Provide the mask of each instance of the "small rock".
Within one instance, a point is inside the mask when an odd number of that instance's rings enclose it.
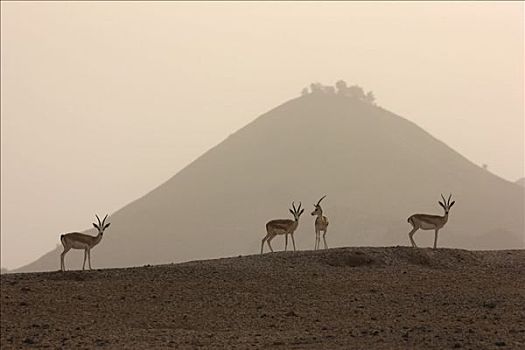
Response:
[[[506,343],[503,341],[496,341],[495,344],[497,346],[506,346]]]
[[[497,305],[495,301],[487,301],[483,303],[483,307],[491,309],[495,308]]]
[[[31,338],[25,338],[23,342],[26,344],[35,344],[35,341]]]
[[[289,317],[293,316],[294,317],[298,317],[298,315],[292,310],[288,311],[285,315],[285,316],[289,316]]]
[[[96,345],[99,346],[103,346],[109,343],[107,340],[101,339],[96,339],[95,342]]]

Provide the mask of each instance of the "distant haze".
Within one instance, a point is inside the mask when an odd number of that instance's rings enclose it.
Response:
[[[332,84],[340,78],[374,92],[380,105],[409,119],[478,165],[488,164],[488,171],[513,182],[524,175],[524,3],[170,3],[121,3],[1,2],[1,265],[10,269],[28,263],[59,244],[59,233],[88,229],[95,213],[103,214],[114,212],[167,180],[191,161],[269,109],[296,96],[311,82]],[[147,236],[155,223],[142,232]]]

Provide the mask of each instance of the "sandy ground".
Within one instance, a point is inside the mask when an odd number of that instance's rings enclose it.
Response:
[[[168,265],[122,269],[1,275],[1,335],[0,344],[2,349],[33,347],[80,349],[85,348],[189,348],[364,349],[405,349],[409,348],[430,349],[525,349],[525,250],[476,252],[445,249],[432,250],[394,247],[390,248],[344,248],[313,252],[288,252]]]

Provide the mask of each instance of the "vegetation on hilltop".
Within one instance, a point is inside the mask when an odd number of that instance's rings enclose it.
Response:
[[[376,104],[375,100],[375,96],[373,92],[369,91],[365,93],[365,91],[362,87],[358,85],[354,85],[348,86],[344,80],[338,80],[334,86],[328,85],[324,85],[318,82],[312,83],[307,87],[303,88],[301,95],[305,96],[311,94],[328,94],[326,95],[335,94],[345,96],[363,101],[364,102],[374,105]]]

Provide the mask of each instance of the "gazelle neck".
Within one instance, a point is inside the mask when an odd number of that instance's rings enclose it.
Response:
[[[94,246],[100,242],[103,236],[103,235],[100,231],[95,238],[93,242],[93,246]]]

